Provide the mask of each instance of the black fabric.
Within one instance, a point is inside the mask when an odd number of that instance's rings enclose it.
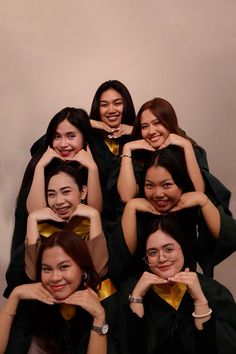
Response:
[[[141,354],[170,354],[174,353],[199,354],[203,352],[211,354],[231,354],[235,353],[236,347],[236,306],[233,298],[230,292],[224,287],[212,279],[199,274],[199,280],[204,293],[213,312],[211,320],[204,324],[204,330],[198,331],[195,327],[192,315],[194,308],[193,301],[188,293],[185,294],[177,311],[173,308],[161,298],[152,290],[148,291],[144,299],[145,316],[140,318],[130,310],[128,310],[127,323],[127,344],[131,353]],[[134,285],[133,279],[130,284],[130,290],[127,283],[127,289],[130,293]],[[128,298],[126,292],[126,302]]]

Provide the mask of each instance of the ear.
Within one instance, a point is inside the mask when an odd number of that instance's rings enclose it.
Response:
[[[81,201],[85,200],[85,199],[87,195],[88,190],[87,186],[84,185],[82,188],[81,193]]]

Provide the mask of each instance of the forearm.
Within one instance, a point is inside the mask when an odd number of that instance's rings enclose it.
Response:
[[[203,330],[203,324],[209,320],[210,320],[211,316],[210,309],[208,305],[208,303],[205,297],[201,298],[203,299],[194,302],[194,311],[193,315],[194,317],[194,321],[195,325],[198,330]],[[199,318],[196,316],[203,316],[202,318],[200,317]]]
[[[200,192],[204,192],[205,188],[204,180],[203,179],[193,148],[191,143],[188,144],[188,145],[184,147],[185,158],[187,167],[188,173],[192,181],[196,191]]]
[[[107,352],[107,335],[103,335],[99,334],[93,330],[90,331],[90,336],[88,345],[87,354],[95,354],[93,353],[100,354],[106,354]],[[103,325],[101,324],[105,323],[105,311],[103,310],[93,321],[93,325],[98,326]]]
[[[96,210],[95,209],[92,216],[91,214],[90,221],[90,240],[94,238],[100,234],[103,233],[101,219],[99,212]]]
[[[121,199],[124,203],[128,202],[131,198],[134,198],[137,194],[137,184],[134,172],[133,164],[132,159],[132,152],[130,148],[129,148],[125,145],[122,153],[120,170],[117,183],[117,188]]]
[[[34,175],[32,183],[27,200],[26,205],[28,213],[30,213],[34,211],[42,208],[46,206],[45,191],[45,189],[44,168],[38,165],[37,165],[35,169]]]
[[[39,236],[40,236],[38,231],[37,220],[30,214],[28,217],[27,222],[27,226],[26,237],[25,242],[29,245],[35,244],[39,238]]]
[[[97,166],[93,166],[95,167],[89,169],[88,172],[88,180],[87,184],[88,190],[88,194],[87,199],[88,205],[93,207],[99,211],[100,213],[102,210],[103,206],[102,199],[102,195],[100,183],[99,175]]]
[[[26,244],[25,247],[25,271],[27,275],[29,278],[30,279],[34,281],[36,280],[36,269],[38,256],[41,243],[41,240],[39,239],[36,244],[30,245]]]
[[[87,241],[87,243],[89,251],[92,256],[94,266],[96,271],[99,275],[101,277],[105,276],[107,272],[108,268],[108,264],[109,256],[106,241],[104,234],[105,233],[100,233],[102,234],[98,235],[94,238]]]
[[[220,228],[220,214],[218,210],[215,206],[209,199],[205,199],[205,202],[201,205],[200,206],[202,215],[206,223],[209,230],[214,238],[218,239],[219,238]]]
[[[136,210],[129,204],[131,203],[127,203],[124,210],[122,217],[121,224],[122,222],[122,227],[125,240],[131,254],[134,254],[137,244],[137,229]]]
[[[4,354],[8,343],[11,328],[12,324],[19,300],[14,296],[14,289],[12,293],[0,311],[0,326],[1,330],[0,341],[0,354]]]

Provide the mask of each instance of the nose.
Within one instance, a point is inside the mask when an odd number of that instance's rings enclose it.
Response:
[[[108,113],[112,113],[115,112],[115,108],[113,104],[109,104],[108,109]]]
[[[61,280],[62,279],[62,275],[60,270],[58,269],[56,269],[52,271],[50,279],[52,283],[53,282],[55,283]]]
[[[160,187],[156,187],[154,191],[153,198],[156,199],[154,198],[159,198],[164,197],[164,193],[162,188]]]
[[[59,148],[64,148],[68,146],[68,141],[67,137],[61,137],[59,146],[61,147]]]
[[[156,132],[155,127],[153,124],[149,124],[148,131],[148,135],[152,135],[153,134]]]
[[[158,260],[161,264],[162,263],[166,261],[166,257],[164,252],[163,252],[161,249],[159,253]]]
[[[64,203],[64,196],[60,193],[56,195],[55,203],[56,205],[60,205]]]

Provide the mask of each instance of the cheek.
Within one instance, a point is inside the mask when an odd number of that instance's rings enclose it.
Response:
[[[52,143],[51,147],[53,148],[51,149],[55,149],[58,145],[58,144],[57,140],[53,140]]]

